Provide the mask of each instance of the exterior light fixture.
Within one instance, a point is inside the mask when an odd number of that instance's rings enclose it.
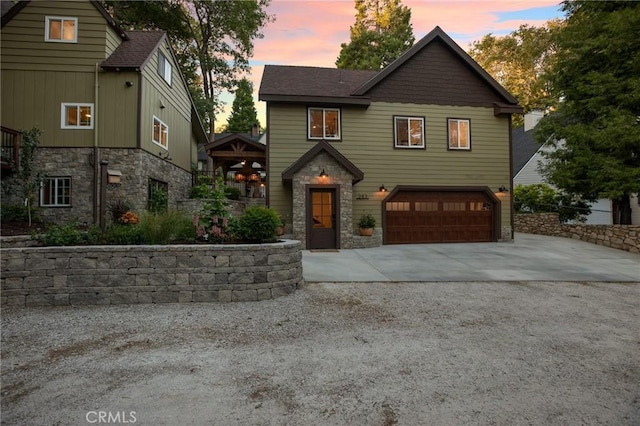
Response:
[[[387,192],[387,190],[384,185],[383,183],[379,188],[379,191],[382,192]]]
[[[505,186],[503,185],[499,187],[498,191],[501,193],[505,193],[509,192],[509,189]]]
[[[326,178],[328,176],[324,169],[324,167],[319,175],[320,178]]]

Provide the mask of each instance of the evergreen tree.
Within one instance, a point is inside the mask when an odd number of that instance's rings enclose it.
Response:
[[[411,17],[411,10],[407,7],[402,5],[400,0],[355,0],[356,18],[354,25],[350,29],[350,43],[341,43],[341,51],[336,61],[336,67],[346,69],[371,70],[379,70],[392,62],[413,45],[415,39],[410,21]]]
[[[257,118],[257,112],[253,98],[253,85],[248,79],[244,78],[238,83],[238,86],[235,92],[235,98],[232,107],[232,111],[227,123],[226,132],[251,132],[252,127],[257,124],[258,126],[260,125]]]
[[[548,181],[566,192],[579,195],[584,199],[592,201],[598,198],[608,198],[613,201],[614,223],[628,224],[631,220],[630,194],[640,192],[640,38],[637,33],[640,26],[640,3],[623,1],[596,2],[584,0],[573,0],[563,2],[563,9],[568,15],[565,28],[559,33],[557,61],[549,78],[563,100],[557,109],[542,119],[536,128],[535,138],[556,148],[546,155],[549,161],[542,171]]]

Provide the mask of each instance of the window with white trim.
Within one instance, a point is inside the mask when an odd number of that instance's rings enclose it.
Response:
[[[466,119],[448,119],[448,149],[453,150],[471,150],[470,129],[470,120]]]
[[[159,75],[170,85],[172,80],[172,67],[170,62],[167,58],[162,52],[158,51],[158,68],[157,70]]]
[[[40,205],[43,207],[67,207],[71,206],[71,177],[47,177],[43,179],[40,190]]]
[[[340,109],[334,108],[308,108],[308,139],[317,139],[340,140],[341,136],[340,127]]]
[[[50,42],[77,43],[77,34],[78,22],[77,18],[69,17],[45,16],[45,41]]]
[[[422,117],[398,116],[394,116],[394,148],[425,148],[425,136],[424,125],[425,119]]]
[[[168,126],[158,118],[154,116],[153,120],[152,139],[154,143],[159,145],[168,150]]]
[[[90,103],[61,103],[61,129],[93,129],[94,125],[93,122],[93,110],[94,104]]]

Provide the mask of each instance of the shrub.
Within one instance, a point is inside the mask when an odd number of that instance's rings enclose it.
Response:
[[[188,216],[184,213],[179,211],[169,211],[162,213],[146,213],[142,215],[139,226],[140,234],[143,242],[147,244],[154,244],[159,245],[168,244],[172,242],[182,242],[193,241],[194,236],[192,223]]]
[[[190,192],[190,199],[206,199],[210,197],[211,189],[211,184],[202,183],[191,187]]]
[[[536,213],[559,212],[559,221],[563,222],[572,221],[585,222],[587,216],[591,211],[589,204],[578,198],[564,193],[559,192],[549,185],[543,183],[541,184],[517,185],[513,192],[514,208],[518,213]]]
[[[227,199],[232,200],[239,200],[241,193],[240,189],[235,187],[231,187],[225,186],[224,191]]]
[[[9,221],[28,222],[29,216],[28,208],[22,204],[17,204],[13,205],[3,205],[0,211],[0,220],[5,221]],[[31,221],[37,222],[41,221],[41,218],[37,216],[33,216]]]
[[[120,222],[125,225],[130,224],[132,225],[139,224],[140,221],[139,216],[134,213],[130,211],[125,212],[120,218]]]
[[[375,218],[371,213],[366,212],[361,215],[361,216],[359,220],[359,228],[365,228],[363,229],[371,228],[375,228],[376,223],[376,219]]]
[[[153,213],[163,213],[167,211],[168,207],[168,196],[167,191],[162,188],[152,188],[150,195],[149,204],[149,211]]]
[[[233,237],[245,242],[258,243],[272,242],[276,241],[276,228],[281,225],[282,221],[276,211],[268,207],[254,206],[246,209],[243,214],[234,219],[229,222],[229,230]]]
[[[77,223],[73,222],[65,225],[52,225],[48,228],[46,233],[38,237],[38,241],[47,246],[69,246],[85,244],[87,243],[87,237],[86,233],[78,229]]]
[[[131,211],[133,207],[131,205],[128,201],[120,200],[116,200],[109,205],[109,210],[111,213],[112,222],[117,223],[120,219],[126,212]]]
[[[192,225],[195,229],[197,239],[212,242],[221,242],[225,241],[227,237],[226,233],[227,221],[230,216],[227,209],[228,203],[225,195],[223,182],[220,177],[214,186],[210,191],[209,196],[203,206],[202,210],[193,217]]]

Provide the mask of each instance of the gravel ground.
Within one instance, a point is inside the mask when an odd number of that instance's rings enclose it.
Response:
[[[631,283],[507,282],[440,283],[312,283],[286,297],[260,302],[221,304],[180,304],[2,309],[2,425],[78,425],[121,422],[148,425],[398,425],[640,424],[640,285]]]

